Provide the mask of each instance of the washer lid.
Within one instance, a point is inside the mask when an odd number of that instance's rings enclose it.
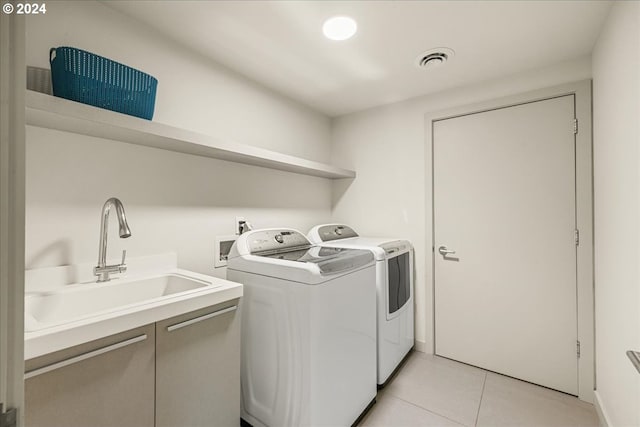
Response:
[[[305,270],[314,275],[321,276],[334,275],[338,273],[346,273],[366,266],[375,260],[371,251],[358,249],[318,246],[311,245],[305,236],[295,229],[264,229],[260,230],[253,230],[243,234],[236,240],[229,254],[228,268],[253,272],[280,269],[280,274],[289,269]],[[247,262],[236,261],[241,259]]]
[[[355,269],[365,266],[373,261],[373,254],[367,250],[342,248],[338,247],[330,247],[317,246],[309,248],[304,248],[287,251],[270,251],[253,253],[252,255],[293,262],[315,264],[321,275],[328,275]]]

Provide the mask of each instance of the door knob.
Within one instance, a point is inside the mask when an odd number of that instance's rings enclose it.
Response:
[[[438,248],[438,252],[442,255],[445,256],[457,253],[453,250],[449,250],[446,246],[441,246]]]

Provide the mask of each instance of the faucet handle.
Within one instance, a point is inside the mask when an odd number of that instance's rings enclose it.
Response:
[[[125,263],[126,255],[126,250],[123,250],[122,255],[122,259],[121,264],[115,267],[117,267],[117,271],[120,273],[124,273],[127,271],[127,267]]]

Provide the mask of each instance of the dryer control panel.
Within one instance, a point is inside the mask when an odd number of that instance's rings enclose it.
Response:
[[[324,242],[335,240],[358,237],[358,234],[350,227],[345,225],[337,224],[328,224],[330,225],[325,225],[318,228],[318,234],[321,240]]]
[[[384,249],[387,256],[393,256],[393,254],[406,252],[413,248],[409,241],[403,240],[398,240],[396,241],[388,242],[380,245],[381,248]]]

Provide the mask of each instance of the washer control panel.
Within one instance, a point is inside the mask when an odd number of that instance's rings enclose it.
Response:
[[[268,230],[261,230],[252,232],[249,244],[250,253],[297,248],[310,246],[310,243],[306,237],[298,231],[289,229],[270,229]]]

